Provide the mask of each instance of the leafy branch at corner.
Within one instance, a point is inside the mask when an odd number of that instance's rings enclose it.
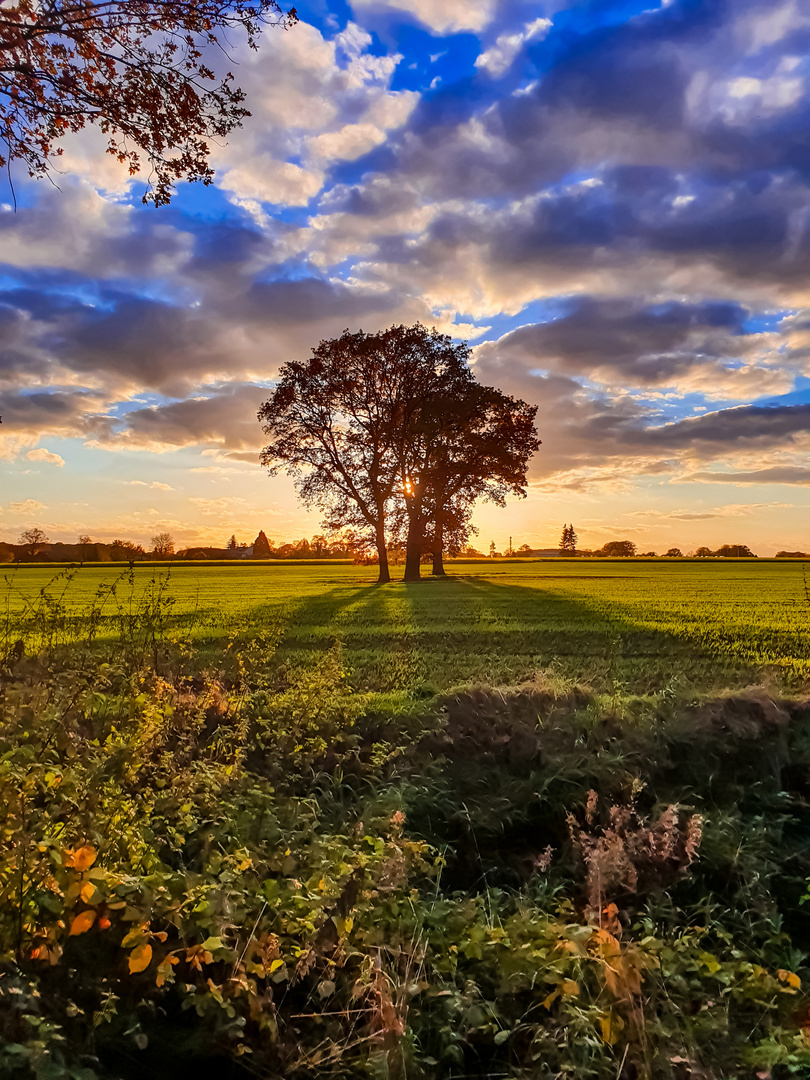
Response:
[[[263,25],[293,26],[297,18],[294,8],[285,15],[275,0],[4,0],[0,5],[0,168],[22,159],[33,177],[49,173],[53,157],[60,155],[59,138],[95,123],[107,137],[107,151],[136,175],[146,159],[151,170],[145,202],[169,203],[174,183],[185,176],[190,181],[212,182],[209,140],[226,137],[249,113],[243,104],[245,97],[230,72],[220,75],[210,66],[223,50],[229,30],[241,29],[254,50]]]

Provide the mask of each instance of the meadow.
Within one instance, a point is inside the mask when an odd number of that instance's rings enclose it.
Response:
[[[164,568],[134,566],[132,573],[108,564],[56,571],[51,567],[23,567],[0,576],[0,619],[8,636],[23,633],[27,620],[38,620],[44,597],[61,607],[68,619],[114,587],[116,594],[105,601],[105,612],[133,603],[149,582],[158,581],[170,621],[190,634],[202,654],[213,660],[235,627],[248,634],[273,627],[282,635],[279,657],[299,662],[340,641],[355,687],[380,694],[428,695],[466,684],[516,685],[539,671],[552,672],[600,691],[617,688],[637,694],[659,690],[675,681],[704,689],[739,686],[764,676],[787,687],[800,684],[809,668],[810,607],[803,564],[789,561],[719,560],[500,560],[451,563],[448,579],[374,586],[375,568],[340,564],[276,564],[212,566],[176,563]]]
[[[802,564],[759,561],[504,561],[451,564],[449,580],[375,586],[373,568],[338,565],[25,566],[5,573],[0,612],[0,1077],[12,1080],[283,1080],[316,1076],[329,1080],[784,1080],[810,1076],[810,842],[810,703],[806,698],[808,605]]]

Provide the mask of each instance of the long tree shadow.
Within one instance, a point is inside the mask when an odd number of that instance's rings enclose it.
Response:
[[[643,625],[619,605],[582,599],[555,589],[494,582],[480,578],[451,578],[431,583],[396,583],[383,587],[334,591],[326,602],[316,597],[303,608],[308,625],[318,620],[322,629],[312,634],[311,642],[342,640],[357,688],[379,691],[415,689],[441,691],[464,684],[514,685],[550,668],[564,678],[589,684],[593,689],[644,693],[659,690],[677,680],[708,688],[749,684],[761,668],[711,647],[689,635]],[[302,631],[292,628],[290,637],[298,640]]]

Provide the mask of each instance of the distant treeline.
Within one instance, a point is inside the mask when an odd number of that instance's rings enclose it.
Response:
[[[133,562],[160,560],[220,561],[229,560],[351,560],[357,563],[376,563],[376,556],[369,552],[367,543],[349,534],[330,539],[322,534],[276,545],[261,530],[252,544],[239,543],[233,535],[225,546],[193,546],[175,551],[170,537],[164,533],[164,543],[148,551],[143,545],[120,539],[107,543],[88,541],[74,544],[45,542],[12,544],[0,542],[0,564],[16,563]],[[487,554],[467,544],[454,557],[461,559],[502,558],[506,557],[533,558],[563,557],[572,558],[758,558],[746,544],[726,544],[714,550],[704,546],[685,552],[675,547],[659,554],[654,551],[639,552],[633,541],[608,541],[599,549],[534,548],[526,543],[514,550],[497,551],[493,542]],[[389,562],[393,565],[405,562],[405,549],[392,545],[388,549]],[[782,550],[776,553],[776,558],[810,559],[810,553]]]
[[[367,545],[356,545],[351,535],[328,539],[323,534],[275,546],[261,530],[252,544],[238,543],[233,535],[225,546],[195,546],[175,551],[173,542],[169,534],[160,534],[163,542],[148,550],[142,545],[126,540],[117,539],[110,543],[86,541],[70,544],[38,539],[24,543],[14,544],[0,542],[0,563],[28,562],[59,563],[84,562],[136,562],[159,559],[168,560],[288,559],[292,560],[355,559],[359,561],[367,550]]]

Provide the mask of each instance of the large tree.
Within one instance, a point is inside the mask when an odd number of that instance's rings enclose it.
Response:
[[[283,469],[293,475],[302,502],[322,508],[327,529],[356,528],[370,536],[378,554],[380,583],[389,582],[386,527],[391,504],[402,494],[403,473],[408,457],[407,443],[419,399],[454,377],[465,378],[464,350],[442,334],[417,326],[395,326],[376,334],[346,332],[339,338],[320,342],[308,361],[291,361],[282,367],[276,389],[257,414],[270,441],[262,452],[261,461],[273,473]]]
[[[32,176],[47,174],[62,135],[95,123],[107,137],[107,150],[136,175],[145,159],[150,170],[149,188],[143,199],[158,205],[169,202],[174,184],[181,178],[211,183],[213,173],[209,163],[210,141],[222,139],[250,113],[243,105],[245,97],[229,72],[219,75],[212,69],[213,57],[224,57],[231,30],[241,30],[254,49],[263,24],[290,26],[297,20],[294,8],[285,15],[275,0],[0,0],[0,168],[21,159]]]
[[[441,554],[448,534],[463,544],[469,535],[469,517],[474,499],[483,496],[502,503],[508,492],[524,493],[526,461],[538,446],[533,424],[536,409],[476,383],[467,364],[469,348],[419,324],[396,326],[377,334],[345,333],[338,339],[321,342],[308,362],[290,362],[282,368],[276,390],[258,413],[270,440],[260,459],[273,473],[283,468],[293,475],[304,503],[324,509],[327,528],[358,528],[372,538],[378,554],[380,583],[390,580],[387,548],[390,533],[406,535],[405,581],[419,579],[421,558],[429,550],[439,553],[434,568],[441,572]]]

